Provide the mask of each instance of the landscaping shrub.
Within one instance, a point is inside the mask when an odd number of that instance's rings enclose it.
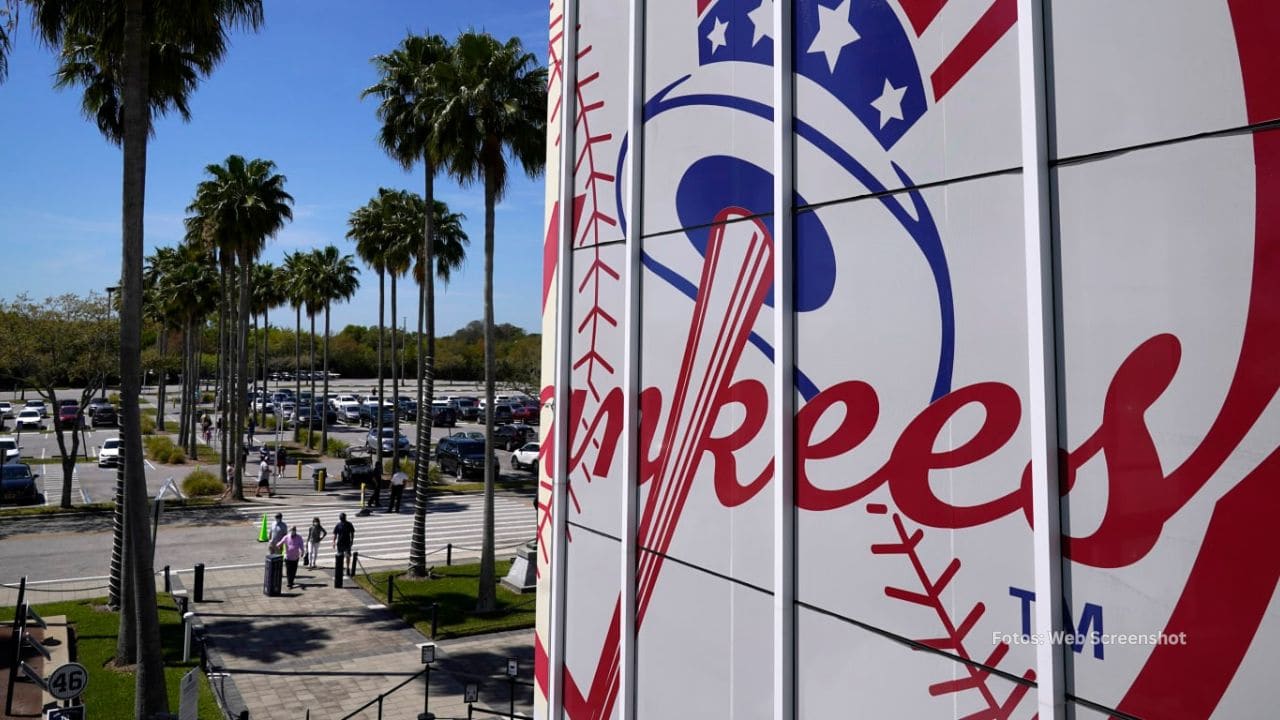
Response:
[[[140,425],[140,430],[143,435],[150,435],[154,434],[156,427],[156,420],[152,417],[145,414],[141,416]]]
[[[189,497],[221,495],[225,488],[217,476],[203,469],[197,469],[187,476],[182,483],[182,489],[184,494]]]
[[[160,436],[152,435],[143,439],[147,454],[152,460],[165,464],[183,464],[186,460],[186,456],[182,448],[176,446],[168,436]]]
[[[343,441],[333,438],[329,438],[327,444],[325,451],[325,454],[331,457],[341,457],[345,451],[349,448],[349,444]]]
[[[199,403],[212,403],[214,400],[214,394],[211,392],[201,392]]]

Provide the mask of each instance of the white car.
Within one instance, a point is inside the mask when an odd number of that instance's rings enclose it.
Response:
[[[12,404],[7,401],[0,401],[0,418],[11,419],[14,417]]]
[[[117,466],[120,458],[121,446],[121,440],[117,437],[106,439],[98,455],[98,465],[100,468],[105,467]]]
[[[353,400],[351,401],[339,401],[337,411],[338,419],[347,424],[359,424],[360,420],[360,403]]]
[[[44,418],[48,416],[48,410],[44,401],[36,399],[34,400],[26,400],[23,410],[30,409],[37,411],[40,417]]]
[[[15,427],[19,430],[25,429],[38,431],[43,429],[43,420],[39,410],[28,407],[20,411],[15,421]]]
[[[21,457],[21,452],[15,438],[0,438],[0,450],[4,455],[3,463],[6,464],[19,461]]]
[[[528,469],[532,471],[536,474],[538,472],[539,454],[540,445],[536,442],[531,442],[524,445],[512,453],[511,462],[511,466],[515,469]]]

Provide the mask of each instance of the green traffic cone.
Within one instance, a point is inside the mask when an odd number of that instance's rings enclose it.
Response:
[[[258,542],[268,542],[269,536],[269,531],[268,516],[265,512],[262,517],[260,532],[258,538]]]

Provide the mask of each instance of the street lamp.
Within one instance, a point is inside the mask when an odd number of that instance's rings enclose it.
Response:
[[[429,710],[430,673],[432,664],[436,658],[436,646],[434,642],[427,642],[417,644],[421,652],[421,662],[425,665],[424,700],[424,709],[422,713],[418,715],[418,720],[435,720],[435,717]]]

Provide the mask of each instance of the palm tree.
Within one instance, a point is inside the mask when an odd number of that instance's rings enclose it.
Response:
[[[355,293],[359,286],[359,271],[350,255],[341,255],[336,247],[329,245],[320,250],[315,251],[315,269],[317,273],[317,286],[321,291],[325,313],[323,351],[323,397],[327,400],[329,393],[329,349],[331,304],[336,301],[340,302],[349,300]],[[321,449],[327,452],[328,426],[326,409],[322,416],[322,426]]]
[[[307,437],[307,448],[315,447],[314,423],[316,399],[316,354],[315,341],[316,337],[315,324],[316,315],[323,309],[324,301],[320,275],[321,250],[314,249],[305,256],[307,281],[304,286],[304,292],[306,311],[310,322],[309,345],[310,364],[309,368],[310,390]],[[295,410],[295,418],[299,417],[297,410]]]
[[[507,157],[517,160],[530,177],[536,177],[545,165],[545,98],[546,70],[538,65],[535,56],[525,51],[517,37],[502,44],[487,33],[462,32],[455,43],[450,63],[435,69],[435,80],[447,100],[434,119],[437,136],[450,138],[447,163],[450,174],[464,183],[482,180],[485,206],[484,237],[485,424],[486,450],[483,537],[477,611],[490,611],[496,607],[496,582],[494,550],[494,483],[497,469],[492,452],[495,372],[493,302],[494,208],[505,192],[508,176]]]
[[[232,439],[231,463],[235,471],[233,485],[236,498],[243,499],[244,449],[239,440],[244,436],[247,411],[248,325],[251,308],[251,268],[264,247],[267,239],[275,235],[292,217],[292,197],[283,189],[287,178],[277,173],[274,162],[261,159],[248,160],[238,155],[231,155],[221,164],[207,165],[205,171],[209,178],[198,185],[195,198],[188,208],[188,212],[198,212],[203,221],[205,233],[211,235],[219,247],[234,252],[238,274],[238,305],[235,315],[237,352],[234,387],[231,392],[231,419],[227,427]]]
[[[378,361],[377,405],[374,409],[371,424],[380,438],[382,427],[382,414],[381,405],[385,400],[384,371],[385,283],[387,272],[387,250],[392,242],[393,211],[395,191],[379,187],[378,194],[362,207],[352,212],[349,218],[347,237],[356,243],[356,252],[360,259],[379,274]],[[380,469],[383,461],[382,445],[379,441],[376,445],[376,461]]]
[[[262,317],[261,332],[260,336],[255,327],[255,337],[262,337],[257,354],[259,371],[255,378],[255,385],[260,377],[264,394],[267,388],[268,376],[269,352],[268,341],[270,329],[269,320],[270,310],[284,303],[285,299],[280,280],[280,271],[269,263],[259,263],[254,266],[253,270],[251,307],[256,326],[258,316]],[[256,405],[254,411],[257,425],[262,426],[264,418]]]
[[[439,35],[409,36],[390,54],[376,56],[373,61],[379,72],[379,82],[362,92],[362,97],[376,96],[380,101],[376,114],[382,123],[378,137],[379,145],[408,171],[421,159],[424,166],[424,195],[426,207],[435,207],[434,178],[442,164],[443,147],[448,140],[436,132],[435,120],[446,98],[436,80],[435,69],[448,63],[452,51],[445,39]],[[420,456],[429,451],[431,424],[421,421],[433,394],[434,354],[424,357],[422,350],[423,315],[434,317],[434,283],[421,283],[419,293],[417,366],[419,418],[417,444]],[[415,463],[415,519],[410,558],[410,572],[417,576],[425,576],[425,528],[427,463]],[[415,254],[429,266],[436,251],[434,247],[433,214],[424,212],[421,248]],[[434,351],[434,336],[428,345]]]
[[[125,665],[137,656],[135,717],[150,717],[168,711],[148,529],[138,398],[141,381],[142,276],[144,237],[143,222],[147,147],[152,115],[175,109],[185,115],[186,101],[199,77],[208,75],[225,54],[229,25],[240,25],[257,30],[263,20],[261,0],[215,0],[192,7],[184,3],[162,3],[151,0],[126,0],[122,3],[103,3],[98,0],[28,0],[37,32],[49,46],[63,48],[84,38],[96,45],[95,64],[113,73],[120,123],[106,133],[109,140],[123,147],[122,215],[122,258],[120,311],[121,432],[124,452],[125,575],[133,592],[121,594],[132,599],[134,607],[122,609],[117,662]],[[185,78],[175,84],[168,81],[174,77]],[[137,629],[129,626],[132,615]]]
[[[308,256],[303,252],[286,253],[283,269],[284,275],[282,283],[282,290],[289,304],[295,311],[295,369],[294,373],[295,385],[294,405],[295,420],[293,430],[293,438],[295,442],[299,440],[299,427],[296,421],[297,413],[297,405],[300,401],[301,389],[301,324],[302,309],[307,302],[308,285],[310,281],[309,272]],[[279,417],[276,422],[283,423],[283,417]]]
[[[11,49],[11,43],[9,35],[16,25],[17,16],[16,11],[16,6],[10,7],[7,2],[5,7],[0,7],[0,84],[6,79],[8,70],[7,56]]]

